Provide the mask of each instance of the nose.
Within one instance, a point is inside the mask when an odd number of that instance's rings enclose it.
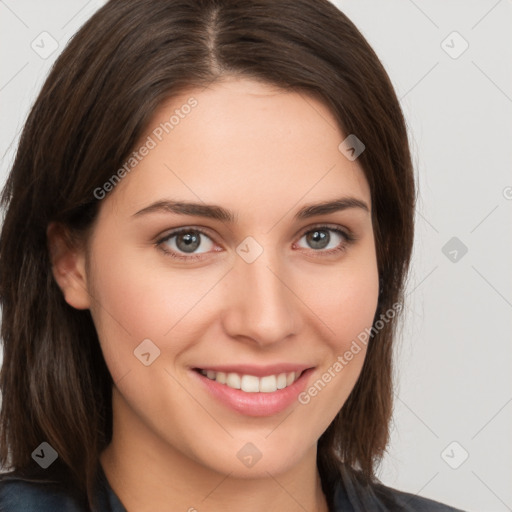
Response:
[[[223,326],[227,334],[234,338],[262,346],[273,345],[297,333],[300,328],[300,301],[294,293],[293,279],[290,270],[286,270],[285,264],[270,249],[266,249],[254,262],[248,263],[238,256],[225,284],[226,306],[222,314]]]

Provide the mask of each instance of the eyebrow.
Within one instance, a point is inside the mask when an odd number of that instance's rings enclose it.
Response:
[[[177,214],[203,217],[230,223],[235,223],[237,219],[237,214],[218,205],[180,201],[164,199],[153,203],[137,212],[132,216],[137,217],[148,214],[155,213],[173,213]],[[295,215],[293,219],[300,220],[354,208],[361,209],[369,213],[370,210],[366,202],[353,197],[343,197],[337,199],[303,206]]]

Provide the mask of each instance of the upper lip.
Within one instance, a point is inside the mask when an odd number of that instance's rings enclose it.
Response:
[[[283,363],[274,364],[263,366],[259,366],[251,364],[223,365],[208,365],[193,367],[197,370],[202,370],[229,373],[234,373],[259,377],[274,375],[278,375],[282,373],[296,372],[300,373],[312,367],[313,366],[305,364]]]

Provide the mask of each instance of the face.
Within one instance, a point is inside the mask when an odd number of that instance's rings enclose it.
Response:
[[[307,456],[343,405],[359,377],[366,351],[362,343],[356,352],[353,341],[372,324],[377,305],[378,275],[371,215],[370,191],[359,162],[348,160],[337,148],[345,138],[327,107],[314,98],[249,80],[230,79],[204,90],[192,90],[161,106],[135,150],[145,144],[149,151],[139,150],[140,160],[103,200],[89,243],[84,268],[86,294],[80,303],[91,311],[108,368],[113,376],[114,421],[122,417],[127,431],[135,432],[152,456],[177,454],[214,471],[252,477],[281,473]],[[319,210],[310,207],[336,201],[338,206]],[[250,456],[262,457],[252,466]]]

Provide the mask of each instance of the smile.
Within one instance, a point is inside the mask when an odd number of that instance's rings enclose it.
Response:
[[[260,417],[269,416],[283,412],[292,406],[297,404],[297,397],[306,387],[315,369],[307,365],[277,364],[265,368],[248,365],[226,366],[211,368],[190,368],[192,377],[206,393],[208,397],[228,408],[246,416]]]

